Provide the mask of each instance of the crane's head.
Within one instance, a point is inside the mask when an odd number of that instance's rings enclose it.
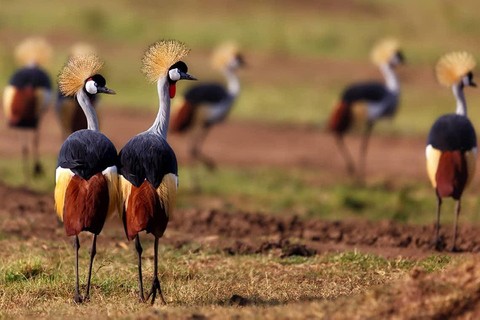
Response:
[[[58,79],[59,88],[63,95],[68,96],[72,96],[82,90],[91,96],[100,93],[115,94],[115,92],[105,87],[106,83],[105,78],[98,73],[103,66],[104,63],[94,54],[89,54],[85,55],[81,55],[71,56],[69,60],[60,73]]]
[[[403,64],[405,60],[403,53],[400,49],[398,41],[394,39],[386,39],[376,44],[372,50],[371,54],[371,58],[374,63],[379,66],[385,65],[389,65],[391,67],[395,67],[400,64]]]
[[[435,68],[437,79],[441,85],[448,86],[456,85],[465,86],[471,86],[476,87],[476,85],[473,81],[473,75],[472,71],[476,64],[476,62],[472,55],[466,52],[452,52],[443,56],[438,62]]]
[[[182,60],[189,52],[184,43],[174,40],[161,40],[149,46],[144,55],[142,61],[143,63],[142,70],[149,81],[154,82],[167,78],[169,86],[170,99],[175,96],[176,88],[176,82],[180,80],[198,80],[187,73],[188,69],[187,65]]]
[[[53,54],[53,50],[49,43],[48,43],[46,39],[39,37],[31,37],[33,38],[28,38],[18,45],[15,51],[15,55],[17,62],[20,66],[42,66],[44,67],[50,63]]]
[[[176,91],[176,82],[180,80],[198,80],[195,77],[188,74],[188,68],[186,64],[182,61],[178,61],[173,65],[169,68],[168,74],[167,79],[168,77],[169,87],[169,94],[171,99],[174,98]]]
[[[100,74],[96,74],[86,80],[85,83],[84,88],[85,92],[89,95],[94,95],[99,93],[112,94],[117,94],[112,90],[106,87],[106,82],[105,78],[101,75]]]
[[[226,69],[231,70],[235,70],[245,65],[244,59],[238,48],[238,46],[234,43],[224,43],[216,49],[213,55],[212,62],[214,67],[221,71]]]
[[[397,50],[391,59],[390,58],[389,64],[390,66],[395,67],[398,65],[406,63],[405,62],[405,58],[403,53],[401,50]]]

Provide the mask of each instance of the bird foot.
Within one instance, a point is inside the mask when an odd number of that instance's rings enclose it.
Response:
[[[347,172],[350,177],[354,177],[355,175],[355,170],[354,166],[350,165],[348,165],[347,168]]]
[[[211,161],[213,160],[207,159],[205,159],[203,160],[206,167],[209,172],[214,172],[216,170],[216,166],[215,162]]]
[[[77,292],[76,292],[74,297],[74,301],[77,303],[82,303],[83,301],[83,300],[79,293]]]
[[[150,292],[147,297],[147,302],[152,296],[151,304],[153,305],[155,301],[156,295],[158,290],[159,295],[161,300],[164,305],[166,305],[166,301],[164,299],[160,285],[160,283],[157,276],[155,276],[155,277],[153,280],[152,287]]]
[[[455,246],[457,245],[453,245],[447,250],[450,252],[460,252],[462,251]]]
[[[34,167],[34,177],[36,177],[40,176],[44,174],[44,171],[42,165],[38,162],[37,162]]]
[[[437,239],[435,239],[430,243],[429,248],[430,249],[432,249],[437,251],[441,251],[442,249],[440,243],[441,242]]]

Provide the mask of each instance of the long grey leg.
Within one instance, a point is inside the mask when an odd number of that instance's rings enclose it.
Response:
[[[143,288],[142,269],[141,261],[141,257],[143,250],[140,241],[138,233],[135,238],[135,248],[137,253],[138,261],[138,275],[139,293],[139,297],[141,302],[145,303],[145,300]]]
[[[80,246],[78,235],[75,235],[73,239],[73,247],[75,251],[75,264],[76,282],[75,293],[74,298],[75,302],[79,303],[83,302],[79,290],[79,257],[78,253]]]
[[[352,177],[355,173],[355,168],[353,159],[345,144],[345,142],[342,135],[335,135],[335,139],[338,149],[344,160],[346,164],[348,174]]]
[[[85,302],[87,299],[88,301],[90,288],[92,269],[93,265],[93,261],[96,254],[96,242],[97,236],[98,235],[94,234],[92,240],[92,245],[90,249],[90,261],[88,275],[87,286],[86,293],[84,297]]]
[[[373,123],[369,121],[366,126],[364,134],[362,140],[360,152],[359,175],[359,181],[363,184],[365,183],[366,171],[366,158],[368,146],[371,134],[373,127]]]
[[[38,176],[43,174],[43,169],[39,159],[39,131],[40,130],[36,129],[33,133],[33,137],[32,142],[33,140],[33,146],[32,150],[34,161],[34,176]]]
[[[455,215],[454,230],[453,243],[450,249],[451,252],[457,252],[459,251],[457,247],[456,246],[457,235],[458,229],[458,220],[461,208],[461,204],[460,200],[457,200],[455,206]]]
[[[152,296],[151,304],[153,305],[155,301],[157,289],[160,296],[160,298],[163,304],[166,305],[166,301],[164,299],[158,277],[158,244],[159,238],[155,236],[154,253],[154,274],[152,286],[151,290],[147,298],[147,300]]]
[[[435,236],[433,241],[431,242],[430,247],[431,248],[433,248],[437,250],[440,250],[439,245],[439,237],[440,221],[440,217],[442,201],[441,197],[439,195],[437,190],[436,189],[436,194],[437,202],[436,200],[437,208],[437,217],[435,229]]]

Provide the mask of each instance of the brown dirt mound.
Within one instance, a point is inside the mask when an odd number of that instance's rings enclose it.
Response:
[[[332,313],[328,312],[322,316],[327,318],[338,319],[342,318],[365,319],[477,319],[480,311],[480,257],[475,256],[460,266],[455,266],[441,273],[429,274],[417,269],[413,270],[408,278],[384,287],[377,288],[358,297],[340,300]]]
[[[275,254],[281,257],[296,255],[301,256],[309,256],[319,253],[353,250],[381,255],[388,258],[397,257],[419,258],[427,256],[435,252],[428,247],[433,236],[433,225],[421,226],[402,224],[392,221],[371,222],[365,221],[327,221],[319,219],[303,220],[297,217],[284,218],[255,213],[238,212],[228,213],[210,210],[183,209],[176,212],[174,221],[170,223],[162,243],[180,247],[186,244],[194,243],[203,248],[219,249],[230,254]],[[36,193],[22,188],[12,188],[0,184],[0,235],[8,237],[20,237],[26,239],[36,238],[50,240],[65,237],[64,230],[59,224],[53,210],[53,195]],[[463,225],[459,229],[458,248],[464,252],[480,253],[480,227]],[[102,234],[103,241],[125,244],[125,235],[118,219],[114,218],[106,223],[106,229]],[[452,242],[452,227],[441,229],[441,247],[444,251]]]
[[[215,238],[217,244],[222,244],[225,251],[232,254],[263,253],[276,249],[282,249],[283,256],[295,254],[307,256],[317,252],[359,249],[388,256],[395,256],[399,255],[417,257],[433,253],[429,248],[433,235],[433,225],[427,226],[419,226],[404,224],[392,221],[371,222],[365,221],[327,221],[318,219],[302,220],[297,217],[283,218],[254,213],[237,212],[232,214],[213,210],[201,211],[193,210],[179,210],[176,214],[176,218],[170,227],[183,233],[191,235],[195,242],[195,236],[205,238],[216,235],[223,238]],[[468,226],[460,226],[457,244],[460,250],[464,252],[480,252],[480,231],[478,227]],[[450,245],[453,237],[451,228],[441,228],[440,248],[444,250]],[[290,243],[299,239],[302,245]],[[234,243],[228,243],[228,239],[234,239]]]

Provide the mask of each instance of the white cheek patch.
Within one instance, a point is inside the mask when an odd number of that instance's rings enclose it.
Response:
[[[240,66],[238,65],[240,65],[238,60],[237,57],[234,57],[234,59],[233,57],[229,63],[229,67],[232,68],[236,68]]]
[[[178,69],[176,68],[169,71],[169,76],[172,81],[176,81],[180,80],[180,74]]]
[[[89,81],[88,80],[85,86],[86,91],[90,94],[97,94],[97,86],[96,86],[94,81],[92,80]]]
[[[470,84],[469,78],[468,76],[464,76],[462,80],[464,85],[467,86]]]

